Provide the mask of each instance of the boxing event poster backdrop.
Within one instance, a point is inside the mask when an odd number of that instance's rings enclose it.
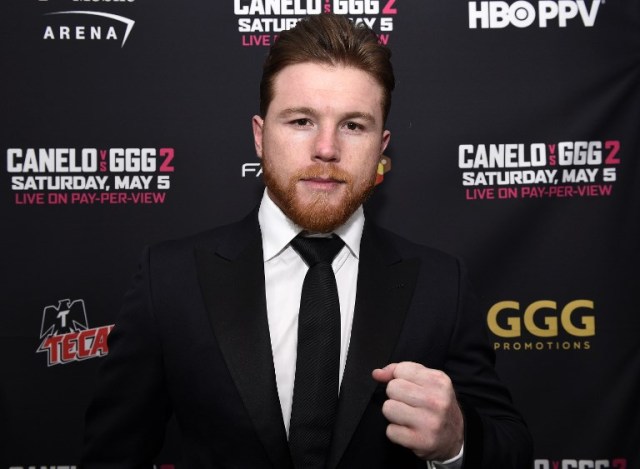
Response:
[[[638,310],[640,105],[640,3],[620,0],[459,1],[443,0],[157,0],[6,0],[1,3],[2,65],[0,208],[2,212],[2,311],[0,315],[0,468],[75,467],[79,462],[84,412],[92,393],[96,369],[108,350],[106,340],[145,245],[237,220],[253,207],[262,193],[261,171],[253,148],[250,119],[257,111],[261,65],[270,44],[304,15],[333,11],[369,25],[392,50],[397,84],[387,125],[393,135],[368,212],[381,224],[415,241],[461,256],[473,281],[502,379],[507,383],[535,438],[535,469],[640,468],[640,314]],[[179,459],[175,425],[171,423],[158,467],[171,468]]]

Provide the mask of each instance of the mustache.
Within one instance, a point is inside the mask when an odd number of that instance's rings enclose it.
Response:
[[[343,183],[352,181],[350,175],[346,172],[332,165],[327,166],[325,165],[314,165],[299,171],[295,176],[296,180],[307,179],[321,179],[330,180]]]

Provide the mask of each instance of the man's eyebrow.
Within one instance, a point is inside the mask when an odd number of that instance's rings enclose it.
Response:
[[[362,119],[371,123],[375,123],[376,121],[375,117],[372,114],[364,112],[349,112],[351,113],[346,113],[343,117],[343,119],[353,119],[355,118]]]
[[[297,114],[308,115],[314,117],[318,114],[314,109],[307,107],[297,107],[295,108],[289,108],[285,109],[278,113],[278,116],[285,118],[291,115]],[[371,123],[375,123],[376,121],[375,117],[370,113],[354,111],[355,112],[348,112],[342,115],[341,118],[342,120],[355,119],[355,118],[362,119]]]
[[[315,116],[316,112],[312,109],[308,107],[297,107],[295,108],[287,108],[278,113],[279,118],[280,117],[286,117],[295,114],[299,114]]]

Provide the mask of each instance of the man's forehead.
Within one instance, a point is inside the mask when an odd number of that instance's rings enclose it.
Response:
[[[321,73],[336,74],[344,72],[354,72],[362,75],[363,79],[369,80],[377,85],[382,89],[382,85],[377,82],[374,75],[361,68],[352,65],[344,64],[340,64],[311,61],[306,61],[290,64],[284,67],[274,75],[274,81],[278,81],[278,78],[284,75],[290,75],[298,71],[310,70],[316,73],[321,72]]]
[[[382,108],[384,89],[371,74],[357,67],[310,62],[304,62],[286,66],[274,76],[273,87],[273,101],[279,102],[284,106],[277,112],[283,112],[289,109],[299,109],[306,108],[318,110],[311,102],[321,102],[325,97],[338,98],[342,101],[354,103],[358,102],[362,109],[349,109],[351,113],[371,114],[369,107]],[[329,105],[338,106],[342,102],[332,101]],[[307,98],[310,102],[300,102],[296,100]],[[294,103],[287,102],[292,99]]]

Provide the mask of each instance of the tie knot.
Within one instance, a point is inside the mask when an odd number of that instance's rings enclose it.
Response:
[[[344,244],[341,238],[337,236],[327,237],[305,237],[299,235],[291,241],[291,245],[311,268],[322,261],[330,264],[341,249]]]

